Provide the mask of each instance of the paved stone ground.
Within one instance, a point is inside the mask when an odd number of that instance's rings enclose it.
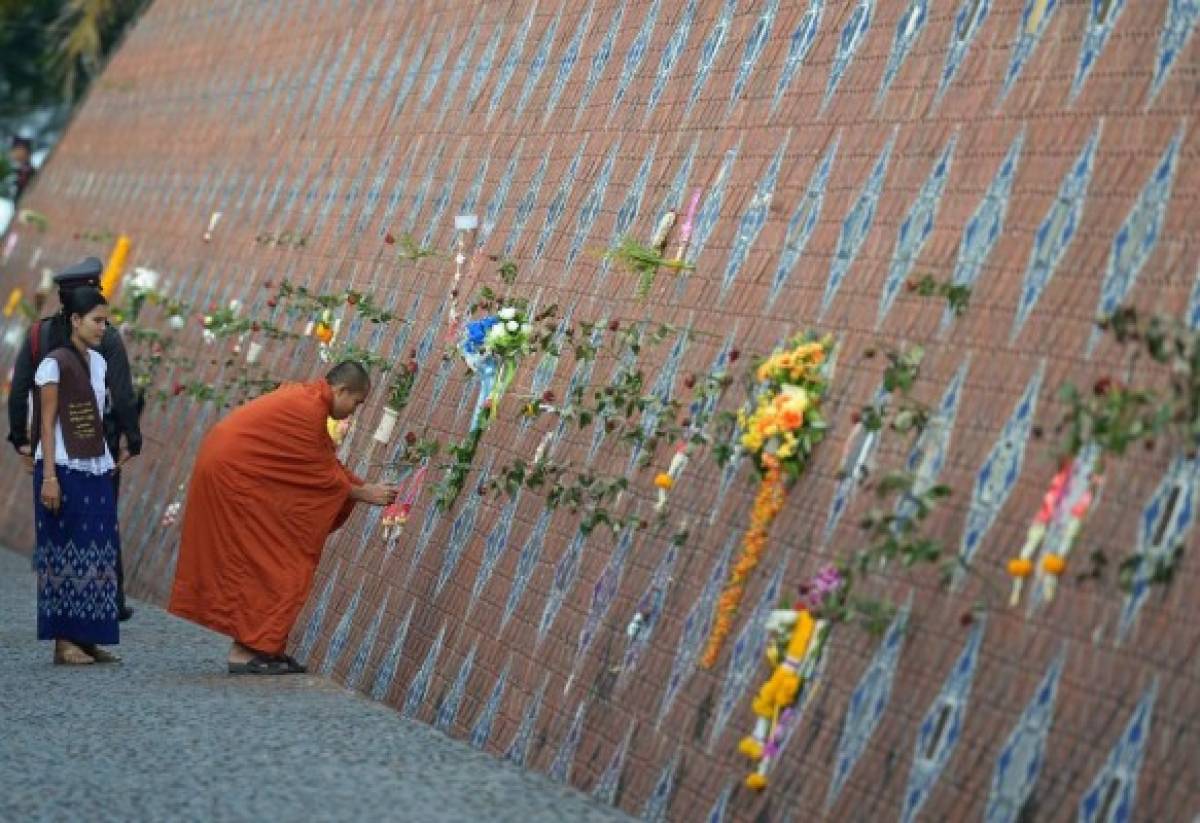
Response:
[[[27,559],[0,548],[0,820],[224,821],[254,819],[453,821],[627,820],[618,812],[536,774],[524,772],[315,676],[231,677],[222,671],[227,640],[144,604],[122,629],[122,665],[73,669],[51,665],[51,645],[34,640],[34,590]]]

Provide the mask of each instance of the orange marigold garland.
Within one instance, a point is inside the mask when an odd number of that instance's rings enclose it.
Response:
[[[830,336],[818,338],[806,333],[800,336],[762,362],[755,373],[760,385],[753,412],[739,412],[740,447],[753,455],[761,478],[749,525],[742,542],[742,552],[732,571],[718,602],[711,631],[701,661],[701,667],[710,668],[714,665],[733,626],[749,575],[759,563],[766,548],[771,525],[782,509],[789,482],[799,476],[807,466],[814,448],[823,438],[827,425],[820,411],[820,401],[824,394],[833,342]]]

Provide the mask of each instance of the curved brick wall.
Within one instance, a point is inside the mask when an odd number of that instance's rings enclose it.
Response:
[[[668,391],[687,372],[706,370],[727,344],[762,353],[795,329],[835,331],[843,345],[829,407],[838,424],[789,500],[747,599],[747,615],[854,544],[864,496],[847,497],[836,476],[850,411],[873,397],[883,364],[860,357],[866,347],[921,341],[929,352],[918,395],[945,408],[952,425],[925,446],[956,493],[935,526],[982,571],[951,596],[928,575],[883,574],[908,621],[882,641],[853,627],[835,632],[821,680],[762,798],[743,790],[735,741],[750,728],[749,696],[765,673],[752,624],[748,654],[693,670],[723,551],[741,534],[755,487],[745,466],[727,487],[711,459],[694,460],[671,499],[671,519],[693,524],[687,546],[669,553],[669,528],[620,544],[603,533],[575,542],[577,520],[526,491],[514,506],[466,492],[447,516],[430,515],[427,497],[393,552],[363,511],[331,542],[294,642],[313,664],[419,718],[653,818],[704,819],[896,818],[911,795],[926,819],[969,820],[1023,801],[1030,819],[1064,819],[1109,800],[1110,819],[1185,820],[1198,810],[1194,549],[1169,588],[1130,598],[1110,585],[1069,584],[1049,608],[992,611],[968,628],[959,616],[997,586],[1054,469],[1029,431],[1057,420],[1056,387],[1068,377],[1085,384],[1125,363],[1105,340],[1089,351],[1090,321],[1108,298],[1200,318],[1197,282],[1197,5],[1182,0],[883,2],[687,0],[378,4],[339,0],[159,0],[142,19],[95,86],[27,201],[51,221],[44,235],[25,228],[4,267],[4,285],[34,286],[32,271],[108,250],[88,234],[123,231],[134,240],[133,262],[163,272],[173,295],[207,307],[238,299],[265,317],[266,282],[289,278],[319,290],[368,289],[413,321],[393,340],[351,323],[343,333],[389,357],[418,346],[426,366],[402,425],[461,435],[475,386],[437,362],[452,265],[443,259],[400,264],[381,238],[389,228],[447,248],[454,214],[470,205],[485,218],[483,253],[510,251],[522,268],[516,290],[572,310],[575,319],[660,320],[693,327],[694,339],[648,348],[642,366]],[[162,602],[169,588],[178,531],[159,523],[217,410],[181,397],[146,415],[151,444],[129,478],[121,513],[134,592]],[[1187,540],[1197,496],[1197,464],[1159,453],[1133,455],[1116,467],[1082,540],[1120,559],[1149,537]],[[696,185],[705,188],[696,272],[681,282],[663,275],[644,304],[626,275],[603,271],[597,256],[621,221],[643,236]],[[911,272],[974,283],[969,313],[943,330],[939,310],[899,287]],[[550,422],[523,428],[505,412],[481,443],[477,469],[530,452]],[[656,586],[667,595],[646,649],[618,678],[633,609]],[[269,346],[264,359],[280,378],[312,377],[323,367],[308,343]],[[28,485],[4,479],[6,535],[29,546]],[[183,333],[207,377],[221,381],[223,350],[204,347],[195,324]],[[537,378],[562,394],[577,366],[569,353]],[[375,398],[347,454],[364,460],[381,400]],[[628,448],[603,442],[594,461],[603,472],[621,472]],[[310,235],[304,248],[266,247],[254,238],[287,230]],[[933,747],[920,729],[945,704],[951,723]],[[556,454],[585,459],[593,440],[570,432]],[[907,455],[885,436],[876,459],[897,466]],[[464,293],[492,280],[482,265],[463,282]],[[210,244],[201,239],[213,211],[224,213]],[[649,474],[639,474],[635,493],[650,503]],[[601,357],[593,379],[606,380],[614,362]],[[988,466],[994,478],[983,495],[973,490]],[[531,357],[513,393],[535,379]]]

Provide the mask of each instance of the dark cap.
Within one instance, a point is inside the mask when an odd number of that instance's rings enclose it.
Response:
[[[12,136],[10,148],[16,149],[17,148],[24,148],[27,150],[32,151],[32,141],[30,138],[19,136]]]
[[[95,288],[99,288],[103,265],[97,257],[88,257],[56,274],[53,279],[59,290],[68,290],[84,286],[91,286]]]

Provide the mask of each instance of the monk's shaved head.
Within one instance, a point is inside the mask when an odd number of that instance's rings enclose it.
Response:
[[[369,393],[371,387],[371,383],[368,371],[357,361],[343,361],[332,368],[326,375],[326,381],[335,388],[341,387],[351,392],[365,395]]]

